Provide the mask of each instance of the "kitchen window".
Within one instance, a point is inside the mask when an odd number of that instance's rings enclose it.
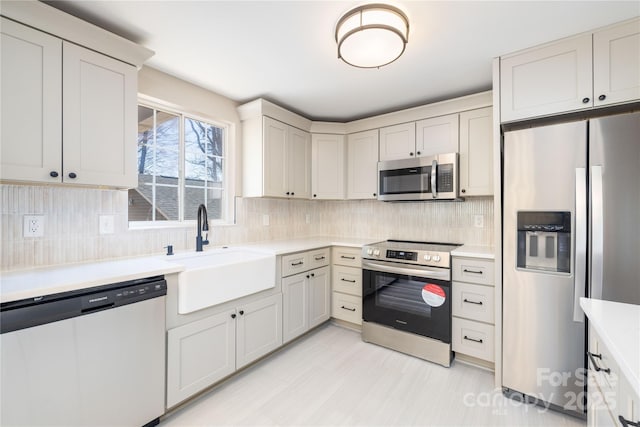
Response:
[[[198,206],[203,203],[207,208],[209,221],[229,222],[233,218],[229,196],[228,149],[227,145],[228,127],[213,120],[195,116],[185,113],[151,105],[139,104],[138,109],[138,149],[137,158],[138,188],[128,190],[128,211],[130,224],[134,226],[167,225],[195,220]]]

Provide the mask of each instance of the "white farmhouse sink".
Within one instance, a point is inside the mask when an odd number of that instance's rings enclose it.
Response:
[[[275,286],[276,263],[274,254],[251,249],[238,247],[232,248],[211,249],[204,252],[175,255],[171,262],[184,266],[185,270],[179,273],[178,280],[178,312],[182,315],[249,295]]]

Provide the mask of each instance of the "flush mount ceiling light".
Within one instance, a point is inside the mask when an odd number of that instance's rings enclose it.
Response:
[[[359,68],[378,68],[391,63],[400,57],[404,51],[408,40],[409,24],[407,16],[399,9],[393,6],[385,4],[369,4],[354,8],[343,15],[338,22],[336,27],[335,36],[338,47],[338,57],[348,64]]]

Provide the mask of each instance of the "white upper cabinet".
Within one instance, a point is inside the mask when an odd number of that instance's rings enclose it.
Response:
[[[345,184],[345,164],[346,148],[344,135],[330,134],[312,134],[312,199],[344,199],[346,187]]]
[[[636,101],[640,99],[640,17],[629,21],[608,27],[598,31],[561,40],[502,57],[500,61],[500,76],[501,122],[506,122],[561,113],[584,110],[590,108]]]
[[[137,71],[135,67],[67,42],[63,42],[63,122],[64,172],[63,181],[92,185],[107,185],[117,187],[132,188],[137,186],[136,160],[137,156]]]
[[[311,143],[310,134],[280,121],[264,116],[262,120],[262,131],[254,135],[249,134],[251,129],[245,124],[245,136],[251,136],[244,139],[244,196],[249,197],[280,197],[309,198],[311,190]]]
[[[309,133],[293,127],[289,127],[288,153],[289,153],[287,169],[288,173],[288,190],[290,193],[289,197],[302,198],[311,198],[311,137]]]
[[[416,152],[418,156],[430,156],[438,154],[453,153],[458,152],[459,126],[459,119],[458,114],[453,114],[444,116],[434,117],[416,122]]]
[[[380,128],[379,133],[379,153],[380,161],[403,159],[414,157],[420,153],[416,153],[416,126],[415,122],[414,122]]]
[[[136,160],[137,86],[137,73],[135,67],[14,22],[2,19],[2,179],[33,182],[82,184],[126,188],[137,186]]]
[[[640,99],[640,18],[623,24],[593,33],[593,72],[594,104],[598,106],[624,102]]]
[[[500,64],[501,82],[501,121],[506,122],[525,118],[590,108],[592,104],[592,74],[591,35],[589,34],[563,40],[501,58]]]
[[[478,109],[460,113],[460,148],[459,153],[460,175],[460,196],[488,196],[493,195],[493,145],[492,141],[493,131],[493,124],[492,107]]]
[[[377,180],[378,144],[378,129],[348,135],[347,140],[347,199],[375,199],[377,196]]]
[[[1,156],[0,179],[45,182],[61,182],[62,170],[62,55],[62,41],[52,36],[1,17],[0,65],[1,69]]]

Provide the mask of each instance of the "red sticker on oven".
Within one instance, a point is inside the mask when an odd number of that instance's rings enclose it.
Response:
[[[422,292],[422,297],[425,302],[429,305],[433,307],[438,307],[444,304],[446,299],[446,295],[443,289],[439,286],[435,284],[429,283],[423,287]]]

